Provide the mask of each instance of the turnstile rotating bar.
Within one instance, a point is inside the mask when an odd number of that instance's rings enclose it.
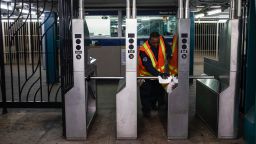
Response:
[[[88,79],[101,80],[120,80],[126,78],[124,77],[85,77],[85,79],[90,78]],[[189,79],[214,79],[214,76],[202,76],[198,75],[198,76],[196,75],[194,76],[189,76]],[[154,76],[150,77],[137,77],[137,79],[158,79],[158,78],[157,76]]]

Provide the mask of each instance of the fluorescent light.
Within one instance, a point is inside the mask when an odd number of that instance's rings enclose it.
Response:
[[[8,6],[5,4],[1,4],[1,9],[4,9],[9,10],[7,9],[12,10],[13,10],[13,7],[9,6],[9,9]]]
[[[207,12],[208,15],[212,15],[217,14],[222,12],[221,9],[215,9]]]
[[[141,21],[145,20],[143,21],[148,20],[159,20],[163,18],[159,17],[138,17],[138,20],[143,20]]]
[[[227,20],[219,20],[219,23],[223,23],[227,22]]]
[[[210,6],[210,8],[221,8],[221,6]]]
[[[196,14],[195,17],[196,18],[200,18],[205,16],[205,14],[203,13],[198,13],[200,14]]]

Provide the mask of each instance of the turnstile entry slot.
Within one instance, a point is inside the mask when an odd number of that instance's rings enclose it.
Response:
[[[85,89],[86,93],[85,97],[86,99],[86,106],[87,104],[86,111],[86,118],[87,132],[92,125],[92,121],[93,123],[95,116],[96,118],[97,106],[97,89],[96,80],[93,80],[93,79],[89,81],[86,81]],[[96,70],[96,66],[95,62],[96,62],[95,60],[94,62],[89,64],[87,67],[86,72],[85,70],[85,75],[89,75],[96,76],[97,72]]]

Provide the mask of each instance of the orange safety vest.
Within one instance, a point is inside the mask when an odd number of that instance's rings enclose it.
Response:
[[[170,75],[177,75],[178,73],[178,44],[177,37],[176,33],[173,37],[172,44],[172,58],[168,60],[169,67],[169,71]]]
[[[149,44],[148,39],[139,49],[139,53],[141,52],[145,52],[146,54],[150,59],[152,63],[152,66],[158,71],[162,73],[166,72],[165,71],[165,66],[166,52],[166,48],[164,40],[162,36],[160,36],[160,40],[158,56],[158,62],[156,59],[153,52],[152,51]],[[139,76],[151,76],[153,75],[149,73],[143,65],[142,62],[140,55],[138,57],[138,72]]]

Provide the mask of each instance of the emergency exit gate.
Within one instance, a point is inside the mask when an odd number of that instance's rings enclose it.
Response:
[[[48,1],[34,1],[10,2],[1,1],[0,46],[0,97],[0,105],[3,109],[3,113],[6,113],[8,108],[14,107],[21,108],[25,107],[38,108],[62,107],[62,95],[68,91],[73,85],[73,81],[72,77],[73,73],[73,63],[69,61],[72,59],[72,54],[69,52],[72,51],[71,28],[70,22],[72,17],[71,12],[71,2],[68,0],[52,0]],[[61,45],[56,45],[58,40]],[[58,16],[60,20],[56,20]]]

